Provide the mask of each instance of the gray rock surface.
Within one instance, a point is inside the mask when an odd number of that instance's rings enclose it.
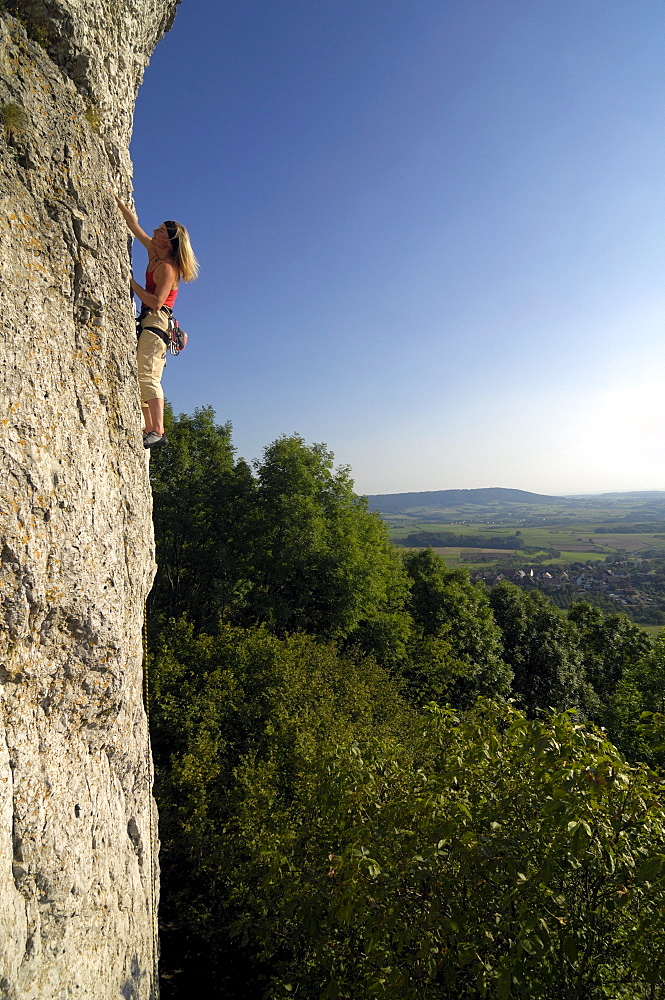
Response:
[[[0,894],[0,999],[5,1000],[64,1000],[70,998],[145,1000],[155,996],[156,815],[151,795],[151,760],[142,693],[142,627],[144,603],[154,572],[151,502],[135,372],[133,317],[128,287],[130,267],[126,230],[108,189],[130,192],[131,167],[127,150],[136,91],[153,47],[172,22],[176,0],[7,0],[18,17],[0,14],[0,388]]]

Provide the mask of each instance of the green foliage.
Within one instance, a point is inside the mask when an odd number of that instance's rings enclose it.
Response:
[[[407,709],[382,668],[302,635],[279,640],[264,629],[222,629],[217,637],[197,636],[184,620],[166,630],[151,665],[153,738],[162,844],[165,941],[176,928],[180,951],[166,948],[167,963],[186,969],[182,995],[283,999],[296,990],[306,997],[378,997],[399,1000],[440,1000],[515,997],[548,1000],[647,1000],[651,983],[664,984],[665,843],[661,783],[644,767],[630,767],[602,735],[573,722],[569,714],[533,721],[509,707],[483,703],[463,716],[432,706],[424,718]]]
[[[513,584],[503,582],[492,589],[488,598],[503,637],[503,655],[514,672],[513,689],[529,714],[548,709],[562,710],[584,704],[586,693],[584,672],[575,626],[538,591],[525,592]]]
[[[242,537],[245,509],[251,502],[255,487],[249,468],[242,462],[235,463],[230,424],[216,425],[212,408],[197,409],[193,416],[181,415],[176,419],[167,405],[165,415],[165,424],[170,444],[168,449],[161,449],[151,458],[150,471],[153,496],[153,515],[157,553],[158,570],[150,600],[150,619],[153,629],[166,619],[186,614],[197,629],[215,630],[218,620],[228,621],[242,601],[248,586],[244,579]]]
[[[632,760],[641,760],[660,767],[665,767],[665,636],[661,636],[654,643],[649,653],[636,663],[626,669],[607,702],[605,721],[611,737]]]
[[[261,997],[264,987],[255,984],[262,967],[255,950],[239,949],[229,944],[229,926],[245,912],[244,886],[251,877],[254,850],[260,854],[276,830],[286,839],[307,835],[307,816],[300,812],[300,802],[309,801],[317,764],[325,750],[378,736],[390,741],[392,733],[405,731],[415,723],[384,671],[371,660],[339,654],[335,648],[303,635],[280,640],[263,629],[222,629],[217,637],[195,636],[191,625],[183,620],[164,631],[151,665],[153,700],[151,716],[162,846],[163,921],[167,926],[166,941],[176,945],[174,964],[187,967],[187,996],[197,975],[213,996],[235,988],[245,998],[254,986]],[[256,906],[263,907],[261,891],[257,886]]]
[[[510,692],[511,671],[501,659],[501,633],[494,620],[485,589],[471,583],[465,570],[448,571],[444,561],[429,548],[407,554],[403,560],[411,582],[407,607],[415,625],[410,648],[410,661],[404,670],[411,699],[417,704],[432,700],[451,703],[457,707],[471,706],[479,695],[499,697]]]
[[[457,546],[474,548],[523,549],[522,541],[518,536],[521,532],[516,532],[514,536],[490,535],[466,535],[442,531],[421,531],[411,533],[400,539],[397,544],[409,547],[434,547]]]
[[[622,615],[605,616],[584,602],[563,613],[540,593],[502,584],[489,593],[429,550],[397,554],[381,521],[354,492],[348,469],[335,469],[330,451],[291,435],[274,441],[252,468],[235,458],[230,425],[218,426],[211,408],[176,417],[166,408],[170,445],[150,460],[159,571],[150,603],[151,726],[160,814],[163,966],[170,975],[163,998],[371,1000],[651,1000],[665,996],[665,848],[661,782],[644,766],[629,766],[604,735],[573,721],[576,712],[601,721],[631,758],[661,765],[665,754],[665,638],[655,646]],[[526,715],[500,700],[517,694]]]
[[[89,104],[85,110],[84,115],[93,132],[99,133],[102,120],[102,115],[100,110],[95,104]]]
[[[35,8],[28,10],[22,0],[0,0],[0,15],[8,13],[12,15],[23,25],[29,38],[37,42],[43,49],[48,46],[50,39],[50,33],[48,25],[39,20],[39,14]]]
[[[362,642],[366,635],[364,624],[400,614],[406,593],[406,581],[401,564],[378,515],[369,512],[365,498],[355,495],[348,468],[333,469],[333,455],[322,445],[307,446],[299,436],[282,437],[266,448],[262,459],[257,465],[256,501],[250,516],[248,539],[253,542],[251,569],[253,588],[248,620],[267,623],[277,634],[303,630],[325,638],[356,638]]]
[[[314,780],[301,785],[289,807],[262,799],[256,773],[244,777],[248,805],[236,831],[247,855],[237,874],[236,896],[245,911],[235,923],[234,933],[272,969],[269,1000],[283,1000],[297,989],[302,996],[333,998],[379,997],[400,1000],[535,998],[542,1000],[585,1000],[651,997],[651,984],[663,985],[664,821],[660,781],[644,769],[630,767],[604,738],[573,723],[566,713],[543,722],[529,720],[512,709],[485,704],[463,718],[434,708],[419,741],[420,759],[398,742],[379,737],[364,746],[354,743],[323,751],[315,765]]]
[[[3,102],[0,106],[0,118],[2,121],[2,126],[7,137],[15,137],[24,131],[27,123],[27,115],[24,108],[15,102]]]
[[[624,614],[603,615],[599,609],[585,602],[575,602],[570,608],[567,619],[576,625],[579,635],[579,643],[583,658],[586,677],[603,703],[608,698],[627,669],[637,666],[651,651],[653,644],[647,634]]]
[[[253,473],[243,461],[235,463],[229,425],[216,426],[212,409],[201,409],[192,417],[167,415],[166,427],[171,445],[151,462],[158,572],[150,609],[158,621],[185,613],[196,626],[213,632],[219,620],[244,625],[266,624],[278,636],[301,630],[325,639],[337,639],[380,654],[384,663],[399,662],[404,656],[410,623],[404,607],[408,583],[400,560],[379,517],[368,511],[366,501],[355,494],[347,468],[333,469],[333,456],[321,445],[307,446],[299,436],[280,438],[268,447]]]
[[[38,43],[42,48],[46,49],[50,41],[51,37],[50,31],[46,25],[37,23],[28,24],[28,34],[30,38]]]

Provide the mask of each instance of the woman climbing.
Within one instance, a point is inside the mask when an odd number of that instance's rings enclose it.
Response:
[[[194,280],[198,273],[198,264],[192,250],[187,230],[176,221],[166,221],[154,230],[151,238],[141,229],[136,215],[115,195],[118,206],[130,231],[146,248],[149,256],[144,288],[132,277],[130,284],[133,291],[141,301],[142,307],[138,320],[140,331],[137,347],[138,376],[144,422],[144,448],[150,448],[168,444],[164,429],[164,394],[160,383],[167,352],[169,320],[176,297],[180,280],[187,282]]]

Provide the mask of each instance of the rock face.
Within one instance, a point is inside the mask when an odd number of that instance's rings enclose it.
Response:
[[[70,998],[145,1000],[156,996],[156,816],[151,795],[151,760],[142,693],[142,627],[144,604],[154,570],[150,490],[140,428],[126,230],[108,189],[129,193],[131,168],[127,150],[136,90],[152,50],[173,19],[176,0],[4,0],[16,16],[0,12],[0,383],[3,393],[0,421],[0,994],[1,1000],[64,1000]]]

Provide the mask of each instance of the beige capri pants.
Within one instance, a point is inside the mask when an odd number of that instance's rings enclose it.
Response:
[[[141,332],[137,345],[137,362],[140,396],[142,405],[155,398],[164,399],[164,394],[161,384],[161,379],[165,363],[167,351],[167,344],[155,333],[145,327],[154,327],[168,333],[169,316],[163,312],[146,311],[141,317]]]

